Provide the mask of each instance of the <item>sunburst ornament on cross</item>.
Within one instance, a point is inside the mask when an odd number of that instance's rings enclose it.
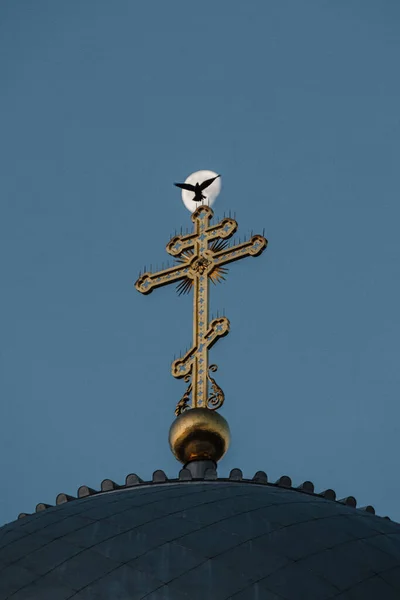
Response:
[[[224,401],[224,393],[210,373],[217,371],[217,366],[209,363],[209,351],[219,338],[229,334],[230,321],[224,316],[209,321],[209,281],[215,284],[223,279],[227,271],[225,265],[248,256],[259,256],[265,249],[268,243],[264,235],[254,235],[248,240],[233,246],[229,246],[229,240],[238,229],[237,221],[229,217],[222,219],[219,223],[211,225],[213,210],[208,206],[201,204],[191,215],[194,226],[193,232],[185,235],[175,235],[166,246],[167,252],[175,258],[176,264],[169,268],[152,273],[148,272],[141,274],[135,284],[136,289],[143,294],[150,294],[154,289],[178,281],[177,289],[180,294],[190,292],[193,288],[193,345],[185,355],[172,362],[172,375],[177,378],[182,378],[189,384],[185,393],[176,406],[175,414],[178,416],[189,409],[199,408],[213,410],[220,408]]]

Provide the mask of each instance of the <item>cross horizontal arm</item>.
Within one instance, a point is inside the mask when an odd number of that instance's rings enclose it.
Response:
[[[225,239],[231,237],[236,231],[238,227],[238,223],[234,219],[228,218],[224,218],[221,222],[213,226],[208,227],[205,233],[208,239],[211,240],[216,238],[220,238]]]
[[[210,241],[218,238],[225,239],[231,237],[237,229],[238,225],[234,219],[228,218],[224,218],[221,222],[213,226],[200,228],[200,232],[196,232],[191,234],[174,236],[167,245],[166,249],[168,253],[176,257],[186,250],[193,248],[197,240],[202,241],[206,240]]]
[[[188,276],[189,268],[181,264],[158,272],[152,273],[146,272],[139,277],[135,284],[136,289],[143,294],[147,294],[151,293],[153,289],[178,281]]]
[[[209,350],[215,343],[219,337],[222,337],[228,334],[230,329],[230,324],[229,320],[225,317],[220,317],[222,318],[217,318],[211,321],[208,331],[205,333],[204,340]]]
[[[191,373],[192,368],[193,358],[196,352],[197,347],[193,347],[186,353],[184,357],[176,359],[172,364],[171,369],[172,375],[177,378],[182,378],[186,376]]]
[[[213,256],[213,262],[217,265],[223,265],[240,259],[246,256],[257,256],[263,252],[267,246],[267,241],[262,235],[254,235],[251,239],[235,246],[227,248],[218,252],[215,252]]]
[[[183,236],[179,235],[173,237],[167,245],[166,249],[168,253],[174,256],[178,256],[180,254],[185,250],[191,249],[194,245],[198,234],[195,233]]]

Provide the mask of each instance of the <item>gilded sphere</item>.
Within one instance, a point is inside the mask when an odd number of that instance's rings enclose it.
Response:
[[[172,452],[179,461],[184,464],[194,460],[211,460],[215,462],[221,459],[228,449],[230,441],[230,431],[227,421],[217,412],[204,408],[193,408],[185,411],[180,415],[176,419],[171,425],[169,433],[169,441]]]

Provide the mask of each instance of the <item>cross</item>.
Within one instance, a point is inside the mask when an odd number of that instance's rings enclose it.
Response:
[[[215,283],[223,278],[224,265],[249,256],[259,256],[264,250],[268,243],[264,236],[254,235],[248,240],[233,246],[227,246],[227,241],[236,231],[239,225],[233,218],[225,218],[215,225],[209,225],[214,213],[210,207],[201,204],[191,216],[194,226],[194,233],[174,236],[167,245],[166,251],[179,261],[175,266],[154,273],[146,272],[139,277],[135,284],[136,289],[143,294],[150,294],[155,288],[181,281],[182,290],[193,288],[193,344],[190,350],[182,357],[173,361],[171,369],[173,377],[181,378],[190,383],[184,395],[178,404],[175,411],[177,415],[189,408],[204,407],[213,410],[220,408],[224,400],[224,393],[209,373],[217,370],[216,365],[209,365],[208,356],[209,351],[219,338],[229,334],[230,322],[224,315],[209,322],[209,286],[210,280]],[[211,385],[212,394],[208,393]]]

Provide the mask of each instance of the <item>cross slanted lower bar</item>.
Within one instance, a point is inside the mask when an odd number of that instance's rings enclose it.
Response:
[[[186,279],[188,289],[193,288],[193,345],[185,355],[172,363],[172,375],[177,378],[184,378],[190,385],[174,412],[178,414],[189,408],[204,407],[214,410],[220,407],[224,400],[224,394],[209,373],[217,370],[217,366],[208,364],[208,352],[218,339],[229,332],[229,320],[225,317],[216,318],[209,322],[209,284],[223,279],[224,265],[249,256],[259,256],[267,246],[267,241],[263,235],[253,235],[248,241],[226,248],[224,243],[218,243],[218,240],[227,240],[236,232],[238,225],[233,218],[225,218],[216,225],[209,225],[214,213],[211,208],[202,205],[191,216],[194,226],[194,233],[173,237],[167,245],[167,252],[179,261],[177,265],[154,273],[146,272],[139,277],[135,284],[136,289],[143,294],[149,294],[156,288]],[[211,384],[212,394],[208,392]]]

